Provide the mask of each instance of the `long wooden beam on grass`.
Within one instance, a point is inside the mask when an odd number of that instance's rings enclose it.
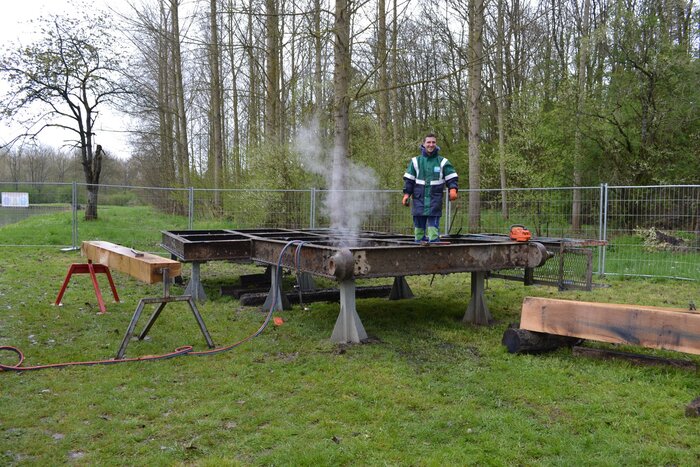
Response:
[[[525,297],[522,307],[520,329],[611,343],[638,345],[643,347],[664,349],[700,355],[700,313],[681,309],[606,303],[574,301],[529,297]]]

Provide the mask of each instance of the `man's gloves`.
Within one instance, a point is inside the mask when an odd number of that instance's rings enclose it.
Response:
[[[410,204],[410,195],[408,194],[404,194],[402,201],[402,204],[405,206],[409,206]]]
[[[456,200],[458,197],[458,193],[456,188],[451,188],[449,191],[449,199],[451,202]]]

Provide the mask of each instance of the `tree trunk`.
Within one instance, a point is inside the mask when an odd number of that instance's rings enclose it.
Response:
[[[505,137],[505,128],[504,107],[505,93],[503,71],[503,52],[505,31],[504,30],[504,21],[505,9],[503,0],[498,0],[497,24],[495,53],[496,77],[496,97],[498,136],[499,160],[499,169],[501,193],[501,204],[502,216],[505,220],[509,218],[507,195],[507,191]]]
[[[96,220],[98,217],[98,203],[99,181],[101,171],[103,152],[102,146],[98,144],[94,153],[91,147],[91,138],[88,138],[81,149],[83,168],[87,185],[87,203],[85,213],[85,220]]]
[[[347,160],[349,156],[349,109],[350,99],[349,94],[350,72],[350,6],[348,0],[336,0],[335,17],[334,69],[334,142],[335,148],[343,160]]]
[[[384,146],[387,142],[388,116],[388,92],[387,56],[386,35],[387,37],[386,19],[386,4],[385,0],[378,0],[377,50],[377,54],[376,58],[378,70],[378,81],[377,112],[379,127],[379,145],[383,153]]]
[[[218,22],[217,0],[210,0],[210,43],[209,50],[210,72],[210,100],[211,104],[210,117],[210,126],[212,130],[210,152],[213,165],[214,210],[219,213],[223,212],[223,204],[220,190],[223,188],[223,162],[224,158],[223,149],[223,108],[221,100],[222,91],[220,66]]]
[[[323,86],[322,63],[322,55],[323,51],[322,44],[321,15],[321,4],[320,0],[314,0],[313,22],[314,38],[314,89],[313,110],[315,117],[320,118],[321,112],[323,108]]]
[[[280,53],[280,39],[278,9],[278,4],[276,0],[265,0],[266,16],[266,71],[265,75],[266,83],[265,130],[265,135],[266,141],[276,144],[280,143],[281,133],[280,135],[279,126],[281,105],[280,98],[280,76],[281,72],[279,55]]]
[[[238,72],[234,50],[234,14],[233,1],[229,0],[228,33],[228,38],[229,60],[231,64],[232,110],[233,114],[232,119],[233,126],[232,133],[232,162],[233,182],[235,187],[240,182],[242,165],[240,146],[240,129],[238,105],[239,105],[238,84]]]
[[[158,50],[157,72],[158,78],[157,91],[159,135],[160,160],[165,172],[159,177],[164,185],[177,185],[175,162],[173,150],[173,116],[170,80],[169,75],[170,65],[168,52],[169,48],[168,40],[163,38],[168,37],[168,32],[167,16],[164,5],[161,1],[160,10],[159,30],[156,38]]]
[[[338,191],[349,188],[345,184],[349,156],[349,113],[350,101],[349,92],[351,53],[350,44],[350,5],[348,0],[336,0],[335,8],[334,75],[334,134],[333,167],[330,200],[329,204],[331,219],[331,226],[335,228],[344,229],[348,227],[344,205],[342,200],[343,194]]]
[[[483,0],[470,0],[470,13],[469,29],[470,33],[469,54],[469,88],[470,110],[469,159],[469,228],[471,232],[479,232],[480,228],[480,119],[481,76],[483,57],[483,37],[484,11]]]
[[[254,39],[253,28],[254,0],[249,0],[247,39],[246,49],[248,58],[248,77],[249,81],[248,92],[248,136],[247,147],[250,148],[256,145],[259,141],[259,110],[257,88],[257,69],[256,58],[254,52]]]
[[[391,62],[392,66],[391,81],[392,85],[391,94],[391,105],[392,127],[394,151],[398,153],[402,136],[401,132],[403,117],[399,109],[398,88],[398,23],[397,0],[393,0],[392,5],[392,29]]]
[[[171,34],[172,66],[172,73],[174,81],[174,97],[175,103],[176,151],[178,163],[179,175],[182,186],[190,186],[189,169],[188,132],[184,98],[184,89],[182,71],[182,64],[180,43],[179,20],[179,0],[170,0],[172,29]]]
[[[582,185],[582,135],[581,130],[585,99],[585,89],[588,52],[588,32],[590,5],[590,0],[584,0],[584,5],[581,29],[581,35],[579,49],[579,53],[577,98],[576,121],[575,136],[573,186],[574,186],[572,205],[572,230],[575,232],[580,230],[581,214],[581,200],[582,194],[579,187]]]

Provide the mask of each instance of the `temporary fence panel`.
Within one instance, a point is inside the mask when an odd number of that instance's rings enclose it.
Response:
[[[609,243],[605,250],[605,274],[663,277],[700,280],[700,185],[695,186],[661,186],[649,187],[615,186],[607,187],[606,237]]]
[[[235,229],[258,228],[300,228],[309,227],[311,220],[310,210],[311,202],[310,198],[311,190],[215,190],[195,189],[193,207],[194,229]]]
[[[100,185],[98,196],[98,221],[84,221],[84,212],[87,201],[87,185],[75,183],[24,183],[0,182],[1,192],[28,192],[29,208],[0,208],[0,246],[11,245],[77,247],[82,240],[99,239],[120,242],[139,250],[158,251],[161,230],[272,228],[316,228],[333,227],[334,222],[345,228],[410,234],[413,230],[411,210],[401,204],[402,193],[398,190],[216,190],[189,188],[162,188]],[[458,200],[446,203],[440,231],[445,234],[488,233],[507,233],[513,224],[523,224],[537,236],[582,239],[603,239],[609,242],[607,247],[585,250],[591,253],[567,252],[562,260],[550,261],[534,280],[574,282],[558,274],[561,267],[572,272],[587,269],[589,261],[596,273],[666,277],[700,280],[700,185],[687,186],[601,187],[480,190],[479,228],[469,228],[469,190],[460,191]],[[31,234],[15,234],[13,224],[21,221],[37,223]],[[574,199],[578,199],[578,226],[574,227]],[[546,272],[556,264],[557,271]]]
[[[498,190],[494,189],[480,190],[480,222],[477,229],[469,229],[469,197],[471,190],[460,190],[458,200],[452,203],[450,210],[452,218],[447,220],[452,227],[450,233],[508,233],[512,225],[519,224],[526,226],[536,236],[570,238],[591,238],[598,239],[600,220],[600,187],[584,187],[576,189],[570,188],[514,189]],[[572,219],[574,193],[578,191],[580,195],[579,227],[574,229]]]
[[[394,190],[315,190],[316,195],[315,208],[315,227],[332,228],[340,228],[358,231],[374,231],[400,233],[407,233],[413,230],[413,225],[410,210],[401,205],[402,192]]]
[[[189,210],[187,189],[120,186],[114,185],[100,185],[98,193],[98,216],[96,220],[85,221],[84,211],[86,207],[88,185],[78,183],[78,221],[78,245],[84,240],[104,240],[123,245],[139,251],[160,252],[161,230],[180,230],[188,228]]]
[[[29,204],[25,206],[0,206],[0,227],[4,227],[0,239],[0,246],[19,245],[54,245],[63,247],[70,246],[72,242],[71,232],[72,218],[71,212],[72,192],[72,183],[20,183],[0,182],[0,191],[10,193],[27,193]],[[28,236],[26,227],[20,233],[15,234],[13,225],[21,221],[31,222],[34,227]]]

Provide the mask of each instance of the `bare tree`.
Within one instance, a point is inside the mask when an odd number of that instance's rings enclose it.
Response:
[[[40,19],[40,38],[33,44],[15,49],[4,56],[0,62],[0,69],[11,86],[10,96],[6,100],[5,116],[17,117],[34,105],[40,105],[44,113],[38,115],[33,113],[22,120],[27,130],[23,137],[34,138],[48,127],[61,128],[71,135],[70,144],[80,149],[82,165],[88,192],[88,200],[84,217],[89,220],[97,218],[98,192],[104,152],[102,146],[95,143],[95,123],[99,114],[98,110],[125,92],[117,80],[120,64],[119,57],[113,50],[114,40],[110,34],[108,18],[103,16],[94,17],[87,14],[83,18],[51,16]]]
[[[43,183],[47,180],[48,174],[48,165],[55,151],[50,147],[46,145],[39,145],[28,150],[26,159],[29,178],[29,181],[33,183]]]

